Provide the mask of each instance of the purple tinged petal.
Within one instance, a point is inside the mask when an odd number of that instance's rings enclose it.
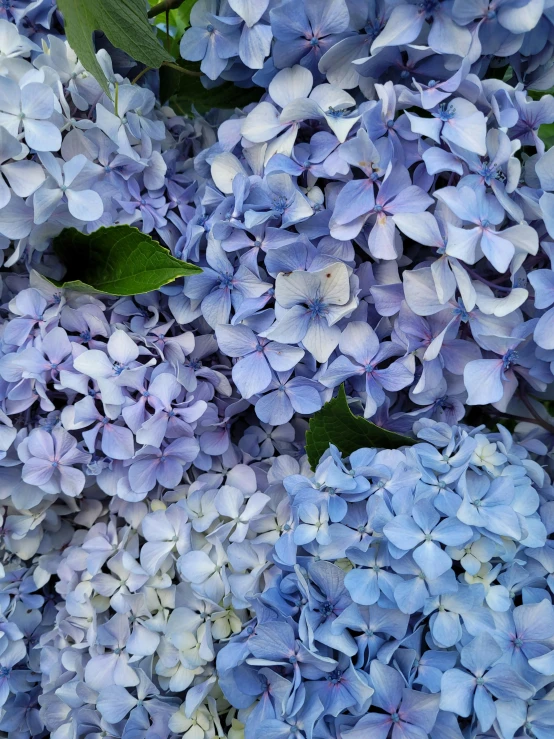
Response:
[[[262,422],[274,425],[278,425],[286,423],[292,418],[294,411],[290,400],[285,390],[278,389],[269,393],[258,400],[255,407],[256,413],[258,417]]]
[[[55,469],[49,461],[37,458],[31,458],[23,465],[22,474],[22,478],[26,483],[39,486],[44,485],[49,481],[54,473]]]
[[[313,356],[318,362],[323,363],[327,361],[339,342],[340,338],[340,329],[336,325],[330,326],[325,318],[319,315],[316,315],[312,317],[302,341],[304,346]]]
[[[233,367],[232,374],[233,379],[243,398],[249,398],[253,395],[263,392],[268,386],[272,379],[272,374],[266,358],[263,351],[255,351],[237,362]]]
[[[392,12],[384,29],[372,44],[371,53],[374,54],[381,49],[387,46],[396,46],[413,42],[419,34],[423,25],[425,18],[425,14],[415,5],[403,5],[405,4],[393,8]]]
[[[391,260],[395,260],[398,256],[395,243],[396,230],[393,218],[380,213],[370,231],[368,239],[368,248],[372,256],[377,259]]]
[[[387,204],[386,208],[387,212],[394,214],[405,213],[420,213],[424,211],[433,203],[433,199],[418,186],[411,185],[403,190],[398,194]]]
[[[311,414],[320,410],[323,404],[319,393],[312,381],[299,377],[297,377],[288,382],[286,386],[286,393],[291,404],[296,412],[304,414]]]
[[[539,309],[544,309],[550,307],[554,302],[554,270],[540,269],[529,273],[528,278],[535,291],[535,306]]]
[[[345,356],[341,356],[330,364],[327,370],[320,376],[320,382],[327,387],[336,387],[352,376],[356,375],[360,375],[364,373],[364,369],[358,365],[354,364]]]
[[[183,475],[183,465],[181,461],[176,458],[169,457],[160,462],[157,468],[157,481],[164,487],[168,489],[173,489],[180,483]]]
[[[331,223],[331,232],[334,225],[338,226],[347,224],[371,213],[375,205],[374,192],[374,184],[372,180],[368,179],[349,181],[341,190],[336,201]]]
[[[112,459],[125,460],[132,458],[134,453],[134,441],[132,432],[128,428],[111,424],[106,424],[103,429],[101,446],[104,453],[108,457]]]
[[[286,344],[275,342],[271,342],[264,347],[264,352],[267,360],[273,369],[279,372],[285,372],[292,369],[301,361],[305,354],[304,350],[298,347],[293,347]]]
[[[54,461],[54,440],[52,435],[41,429],[37,429],[29,436],[28,449],[29,453],[34,457],[45,460]]]
[[[58,469],[60,476],[60,484],[62,492],[72,497],[75,497],[81,493],[84,487],[86,478],[82,471],[65,465],[60,465]]]
[[[359,321],[351,321],[342,332],[339,346],[342,352],[352,357],[361,365],[369,364],[373,360],[379,349],[379,340],[373,329],[366,323]]]
[[[242,325],[232,326],[222,324],[215,327],[215,332],[219,347],[225,354],[231,357],[242,357],[254,351],[257,344],[256,338],[254,332],[246,326]]]
[[[484,359],[468,362],[464,369],[464,382],[468,395],[467,403],[470,405],[483,405],[497,402],[502,398],[504,391],[502,380],[503,364],[501,359],[497,360],[493,359]]]

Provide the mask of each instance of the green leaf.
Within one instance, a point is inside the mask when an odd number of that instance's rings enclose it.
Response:
[[[198,0],[184,0],[184,2],[179,6],[175,12],[180,20],[186,27],[190,27],[190,16],[192,8]]]
[[[175,29],[175,36],[173,40],[176,40],[177,51],[172,50],[173,56],[178,57],[178,43],[184,32],[190,25],[190,15],[193,5],[199,0],[184,0],[181,5],[169,11],[169,27]],[[166,12],[162,12],[153,19],[156,25],[165,35],[167,23]],[[159,0],[148,0],[152,7],[158,5]]]
[[[136,228],[125,225],[100,228],[91,234],[84,234],[73,228],[64,229],[54,240],[53,248],[68,271],[63,282],[53,281],[57,286],[81,292],[126,296],[144,293],[157,289],[179,277],[201,273],[200,268],[175,258],[163,247],[149,236],[142,233]]]
[[[341,385],[337,397],[325,404],[322,409],[312,416],[309,423],[309,429],[306,434],[306,450],[311,468],[315,469],[322,455],[328,448],[330,443],[335,445],[346,457],[359,448],[377,448],[396,449],[403,446],[414,445],[415,439],[381,428],[360,416],[353,415],[348,405],[346,393]]]
[[[159,68],[164,61],[174,60],[158,42],[154,28],[148,21],[146,9],[143,0],[58,0],[58,6],[64,16],[65,30],[69,43],[76,53],[84,67],[97,79],[107,94],[109,94],[108,82],[96,57],[93,42],[93,31],[102,31],[113,45],[127,53],[135,60],[153,68]]]
[[[542,124],[539,128],[538,134],[544,143],[547,149],[548,149],[554,145],[554,124]]]
[[[225,82],[209,89],[203,86],[200,78],[188,75],[170,67],[164,67],[160,71],[160,99],[162,103],[168,102],[175,112],[181,115],[190,115],[193,106],[201,113],[207,112],[213,108],[226,109],[242,108],[250,103],[259,101],[264,91],[262,87],[241,88],[230,82]],[[201,67],[196,63],[179,60],[178,64],[182,69],[199,73]]]
[[[528,89],[524,92],[528,95],[534,100],[539,100],[545,95],[554,95],[554,87],[546,89]]]

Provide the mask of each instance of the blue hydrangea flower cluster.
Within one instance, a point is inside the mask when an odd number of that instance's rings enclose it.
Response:
[[[225,81],[259,89],[260,101],[240,110],[178,116],[169,100],[158,100],[152,73],[134,83],[131,61],[97,51],[112,96],[85,70],[63,36],[63,19],[52,0],[6,0],[0,7],[0,253],[2,262],[0,352],[0,734],[8,739],[177,739],[425,739],[552,739],[554,735],[553,487],[554,420],[547,410],[554,377],[554,150],[545,148],[539,128],[554,122],[554,99],[541,92],[554,86],[554,11],[547,0],[255,0],[197,0],[179,47],[185,60],[199,62],[207,88]],[[118,299],[58,289],[47,279],[64,276],[51,239],[70,225],[86,233],[115,224],[134,225],[204,271],[147,294]],[[304,453],[306,422],[343,384],[352,409],[378,425],[411,436],[416,444],[396,450],[360,449],[346,459],[332,446],[312,472]]]
[[[547,579],[553,563],[549,514],[553,492],[549,477],[502,425],[495,435],[425,419],[414,424],[418,444],[397,450],[359,449],[345,460],[332,445],[313,473],[289,474],[265,491],[277,500],[285,521],[270,557],[274,565],[252,602],[255,617],[217,653],[216,666],[220,688],[245,724],[245,737],[342,737],[346,739],[493,736],[550,736],[554,722],[554,708],[550,700],[554,668],[554,609]],[[293,466],[280,456],[271,468],[294,471]]]

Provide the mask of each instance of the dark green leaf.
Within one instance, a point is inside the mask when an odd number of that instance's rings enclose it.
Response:
[[[261,87],[241,88],[230,82],[224,82],[219,85],[208,89],[203,86],[200,77],[189,76],[169,67],[163,67],[160,71],[160,99],[162,103],[168,102],[179,115],[189,115],[193,105],[201,114],[213,108],[226,109],[242,108],[250,103],[259,101],[264,91]],[[178,65],[183,69],[200,73],[200,64],[180,60]]]
[[[545,95],[554,95],[554,86],[546,89],[540,89],[540,87],[535,89],[529,89],[525,90],[526,94],[530,96],[534,100],[539,100]]]
[[[83,65],[99,82],[105,91],[109,93],[108,82],[96,58],[93,43],[93,31],[103,31],[111,43],[128,54],[137,61],[154,68],[160,67],[163,61],[173,61],[171,57],[158,42],[154,28],[148,21],[146,9],[142,0],[58,0],[58,6],[64,16],[65,30],[69,42]]]
[[[72,228],[65,229],[53,240],[54,249],[67,270],[64,281],[53,283],[58,286],[81,292],[107,294],[119,296],[135,295],[155,290],[179,277],[203,272],[200,268],[175,258],[163,247],[149,236],[130,226],[122,225],[101,228],[89,235]]]
[[[359,448],[379,448],[396,449],[403,446],[412,445],[416,442],[409,437],[384,429],[359,416],[352,414],[348,405],[344,386],[340,386],[337,397],[325,404],[322,409],[313,415],[309,423],[309,429],[306,434],[306,450],[310,466],[315,469],[322,455],[328,448],[330,443],[335,445],[346,457]]]

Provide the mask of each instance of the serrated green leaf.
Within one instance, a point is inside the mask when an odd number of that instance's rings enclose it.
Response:
[[[334,445],[346,456],[361,448],[383,448],[392,449],[415,444],[414,439],[385,429],[378,426],[360,416],[356,416],[350,411],[344,386],[341,386],[336,397],[324,405],[322,409],[312,416],[309,423],[309,429],[306,434],[306,450],[311,468],[315,469],[322,455],[328,448],[330,443]]]
[[[179,277],[201,273],[201,268],[175,258],[163,247],[149,236],[130,226],[120,225],[100,228],[91,234],[84,234],[73,228],[64,229],[54,240],[53,248],[67,270],[65,281],[53,281],[57,286],[82,292],[126,296],[149,292],[173,281]]]
[[[153,68],[159,68],[164,61],[174,60],[159,43],[154,28],[148,21],[146,9],[142,0],[58,0],[58,6],[64,17],[65,31],[69,42],[83,65],[99,82],[107,94],[109,94],[108,82],[96,57],[93,42],[93,31],[102,31],[113,45],[127,53],[135,60]]]
[[[225,82],[212,88],[204,88],[200,78],[184,74],[171,67],[163,67],[160,71],[160,99],[162,103],[168,102],[179,115],[189,115],[193,105],[201,114],[213,108],[226,109],[242,108],[250,103],[259,101],[264,91],[261,87],[240,88],[230,82]],[[178,65],[185,70],[200,73],[200,64],[179,59]]]

